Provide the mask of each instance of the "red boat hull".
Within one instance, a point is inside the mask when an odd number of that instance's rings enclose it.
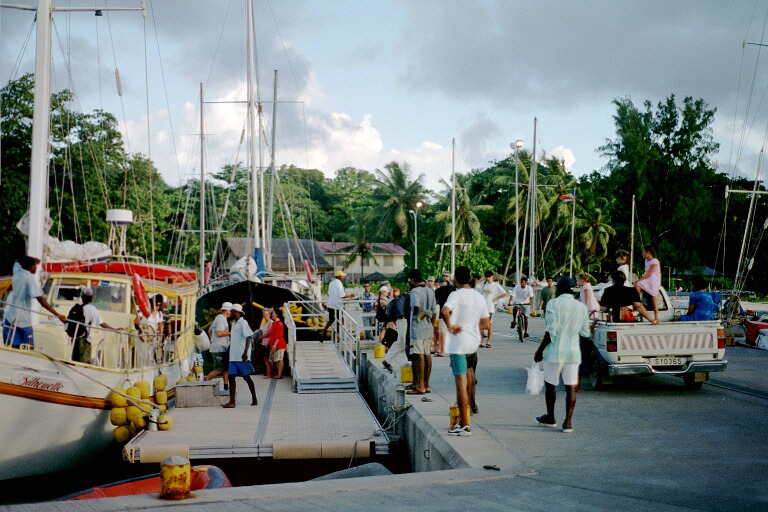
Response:
[[[43,264],[43,270],[48,273],[57,272],[75,272],[110,273],[128,275],[137,274],[142,278],[171,282],[194,282],[197,278],[196,272],[167,266],[145,263],[98,261],[89,262],[81,261],[79,262],[51,262]]]
[[[156,494],[160,492],[161,482],[159,473],[142,477],[125,480],[102,486],[96,487],[67,496],[61,499],[68,501],[107,498],[131,495]],[[216,466],[192,466],[190,487],[191,491],[205,489],[228,488],[232,486],[224,472]]]

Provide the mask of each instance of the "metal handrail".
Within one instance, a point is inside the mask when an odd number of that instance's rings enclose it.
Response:
[[[89,326],[82,322],[70,319],[65,323],[60,323],[58,318],[46,312],[37,311],[16,305],[11,305],[12,307],[39,315],[60,324],[62,328],[68,323],[72,322],[90,330],[102,331],[105,335],[100,339],[96,339],[91,335],[92,350],[98,354],[92,360],[97,359],[99,364],[85,363],[95,366],[105,367],[103,346],[109,335],[113,338],[112,342],[119,344],[117,368],[124,369],[142,368],[142,363],[139,359],[154,360],[156,364],[173,361],[173,353],[167,350],[170,343],[175,343],[178,338],[187,333],[192,331],[192,325],[175,333],[165,341],[163,333],[148,333],[142,334],[137,330],[112,329],[94,325]],[[74,346],[74,339],[68,336],[69,359],[72,360],[72,350]],[[9,346],[13,337],[13,333],[7,341],[3,335],[1,343],[5,347]],[[10,305],[5,301],[0,301],[0,305]],[[11,327],[13,332],[17,327],[14,322]],[[139,352],[143,352],[144,358],[139,357]],[[4,326],[7,319],[3,319]]]

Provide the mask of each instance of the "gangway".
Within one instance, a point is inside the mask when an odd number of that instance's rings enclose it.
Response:
[[[298,326],[291,315],[285,315],[285,321],[288,332],[289,358],[292,370],[293,386],[297,393],[331,393],[358,392],[358,376],[360,368],[360,338],[358,324],[345,310],[340,310],[338,320],[331,328],[331,339],[321,344],[318,340],[305,341],[298,340],[297,331],[312,329],[312,327]],[[305,311],[322,311],[320,303],[315,301],[294,301],[286,304],[300,306]],[[321,317],[321,313],[305,313],[304,318]]]

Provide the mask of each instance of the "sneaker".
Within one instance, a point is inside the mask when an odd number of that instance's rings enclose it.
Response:
[[[459,422],[453,428],[448,431],[449,435],[459,436],[466,437],[472,435],[470,426],[462,426]]]
[[[526,331],[524,334],[524,338],[528,338],[529,336],[529,335]]]
[[[573,427],[571,426],[563,426],[562,428],[562,432],[565,433],[572,433],[573,431]]]
[[[393,373],[393,368],[388,362],[384,361],[383,360],[382,364],[385,369],[391,374]]]
[[[540,425],[551,428],[556,428],[557,424],[555,420],[551,418],[549,418],[546,414],[535,418],[537,419],[536,420]]]
[[[515,321],[511,322],[511,327],[513,330],[516,326],[516,323],[514,322]]]
[[[470,406],[471,413],[474,414],[478,414],[479,412],[478,406],[475,404],[474,404]]]

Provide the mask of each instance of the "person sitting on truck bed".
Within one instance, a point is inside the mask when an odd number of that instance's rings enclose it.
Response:
[[[693,321],[714,320],[716,312],[716,307],[710,294],[705,291],[706,285],[705,280],[700,276],[695,276],[692,281],[694,291],[689,298],[689,304],[687,314],[681,316],[681,321]]]
[[[632,306],[645,318],[654,325],[658,324],[658,320],[652,319],[642,304],[640,297],[637,291],[634,287],[631,288],[624,285],[626,277],[624,271],[618,270],[611,274],[613,285],[605,289],[601,298],[600,305],[601,303],[600,311],[611,312],[611,319],[614,323],[622,321],[621,309],[626,307]]]

